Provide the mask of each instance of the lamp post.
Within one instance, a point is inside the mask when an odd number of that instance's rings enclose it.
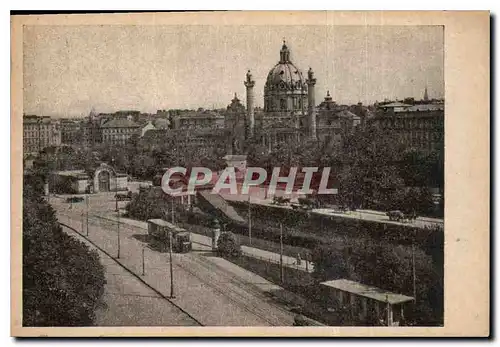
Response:
[[[83,235],[84,229],[84,214],[82,211],[81,216],[81,232]]]
[[[173,241],[172,231],[169,231],[168,235],[169,239],[169,255],[170,265],[169,263],[170,271],[170,298],[175,298],[174,288],[173,259],[172,253]],[[163,216],[163,220],[168,220],[168,207],[164,208],[162,208]],[[174,217],[172,213],[172,223],[173,224],[174,222]],[[174,209],[173,204],[173,199],[172,201],[172,212],[173,212]]]
[[[120,216],[118,212],[117,217],[117,241],[118,245],[117,250],[117,258],[120,258]]]
[[[115,211],[118,212],[119,212],[118,203],[118,197],[117,192],[118,194],[118,189],[116,188],[118,188],[116,172],[115,173]]]
[[[170,298],[175,298],[174,287],[173,267],[172,247],[173,240],[172,236],[172,232],[170,230],[169,235],[169,248],[170,268]]]
[[[283,226],[281,222],[280,224],[280,278],[282,285],[284,282],[284,273],[283,254]]]
[[[172,224],[175,224],[175,207],[174,202],[175,198],[172,194],[171,199],[171,220]]]
[[[251,199],[250,191],[249,190],[248,201],[248,221],[249,239],[249,243],[251,246],[252,242],[252,228],[251,211],[251,203],[250,199]]]
[[[387,326],[391,326],[392,325],[391,318],[391,309],[387,293],[386,296],[386,313],[387,317],[386,322]]]
[[[88,224],[89,218],[89,201],[87,193],[85,196],[86,202],[86,235],[88,238],[89,234],[89,222]]]
[[[118,204],[118,195],[117,197],[118,189],[117,178],[116,171],[114,163],[115,163],[115,159],[114,156],[111,160],[113,167],[113,168],[115,175],[115,212],[117,212],[119,211]]]
[[[412,264],[413,290],[414,302],[416,303],[417,298],[416,283],[416,275],[415,256],[415,245],[413,241],[412,244]]]
[[[142,247],[142,276],[145,276],[145,247]]]

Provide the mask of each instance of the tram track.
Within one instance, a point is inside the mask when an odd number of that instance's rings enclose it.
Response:
[[[185,314],[196,323],[201,326],[206,326],[201,321],[194,317],[194,316],[163,294],[158,290],[149,284],[142,278],[109,253],[92,240],[84,235],[80,232],[71,226],[65,223],[59,222],[60,225],[68,229],[84,240],[89,243],[99,251],[101,252],[111,259],[128,273],[138,280],[158,295],[163,299],[167,301],[175,307]]]
[[[240,280],[226,270],[216,265],[202,260],[199,255],[188,254],[184,260],[188,259],[191,266],[187,266],[182,262],[178,262],[174,265],[220,294],[229,301],[263,321],[272,326],[283,326],[292,324],[280,324],[279,317],[274,316],[275,320],[269,317],[273,315],[271,311],[267,312],[263,309],[247,303],[252,296],[261,299],[265,305],[271,305],[274,309],[278,309],[282,315],[290,314],[290,312],[276,305],[270,304],[264,294],[251,284]],[[158,293],[169,302],[173,303],[176,307],[180,308],[173,302],[149,285],[132,271],[126,268],[123,264],[113,257],[78,230],[63,223],[60,223],[69,228],[109,256],[122,267]],[[98,215],[89,215],[89,225],[99,226],[105,228],[116,227],[117,221]],[[147,229],[139,226],[131,226],[124,223],[120,223],[120,229],[136,233],[140,230],[147,234]],[[236,290],[228,290],[226,286],[220,284],[221,279],[213,276],[223,276],[222,282],[229,282],[236,286]],[[78,223],[78,215],[59,214]],[[199,324],[204,325],[192,316],[187,311],[183,310]],[[199,242],[193,242],[206,246],[210,246]]]
[[[218,284],[221,279],[215,280],[209,279],[209,277],[200,275],[201,271],[195,271],[192,266],[195,262],[199,268],[202,267],[206,270],[211,268],[213,271],[213,267],[208,266],[200,260],[193,256],[189,257],[191,261],[191,267],[187,266],[183,263],[174,264],[192,276],[196,277],[197,279],[221,294],[226,298],[241,308],[266,322],[272,326],[285,326],[281,324],[277,324],[276,319],[269,319],[270,314],[254,306],[247,304],[248,298],[244,295],[235,291],[228,290],[226,286]],[[246,292],[251,296],[256,294],[246,290],[247,284],[240,281],[240,285],[244,285],[246,287],[239,287],[242,291]],[[234,278],[230,278],[224,275],[232,284],[237,284]],[[220,281],[224,283],[226,281]]]

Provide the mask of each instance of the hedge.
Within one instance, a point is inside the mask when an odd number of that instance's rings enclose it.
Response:
[[[97,252],[90,250],[88,246],[63,232],[56,219],[53,209],[44,201],[38,188],[30,187],[30,182],[25,182],[23,201],[23,326],[89,326],[94,324],[96,308],[100,305],[105,283],[104,269],[100,262]]]

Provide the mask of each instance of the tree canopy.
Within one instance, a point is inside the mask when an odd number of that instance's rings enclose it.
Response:
[[[92,326],[95,318],[95,310],[99,304],[104,288],[105,281],[103,267],[100,262],[97,252],[90,250],[86,245],[63,232],[56,219],[54,210],[44,200],[41,194],[40,182],[44,180],[32,177],[25,179],[23,199],[23,326]]]
[[[345,278],[398,293],[413,296],[413,272],[412,247],[400,245],[396,246],[380,243],[351,241],[341,247],[325,246],[316,248],[312,254],[312,260],[314,264],[314,276],[319,281]],[[414,323],[434,325],[442,324],[443,316],[443,280],[442,263],[434,262],[434,258],[425,253],[420,248],[414,248],[417,304],[409,313],[409,317]],[[432,250],[443,246],[439,241],[432,240]],[[437,230],[435,235],[442,234],[442,230]]]

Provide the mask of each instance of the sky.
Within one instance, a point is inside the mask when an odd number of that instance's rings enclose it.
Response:
[[[279,54],[284,38],[291,52],[291,60],[305,75],[310,66],[314,70],[316,79],[316,104],[321,103],[328,89],[335,102],[343,104],[363,103],[368,104],[381,100],[409,97],[422,98],[426,86],[430,98],[444,98],[444,30],[442,26],[242,26],[161,25],[134,26],[130,25],[46,26],[25,26],[23,34],[24,113],[53,116],[70,117],[87,116],[93,107],[96,112],[113,112],[119,110],[137,110],[154,113],[157,109],[190,108],[223,108],[229,104],[235,92],[244,103],[245,97],[244,82],[246,71],[250,69],[255,80],[255,105],[263,107],[263,89],[268,72],[279,60]]]

